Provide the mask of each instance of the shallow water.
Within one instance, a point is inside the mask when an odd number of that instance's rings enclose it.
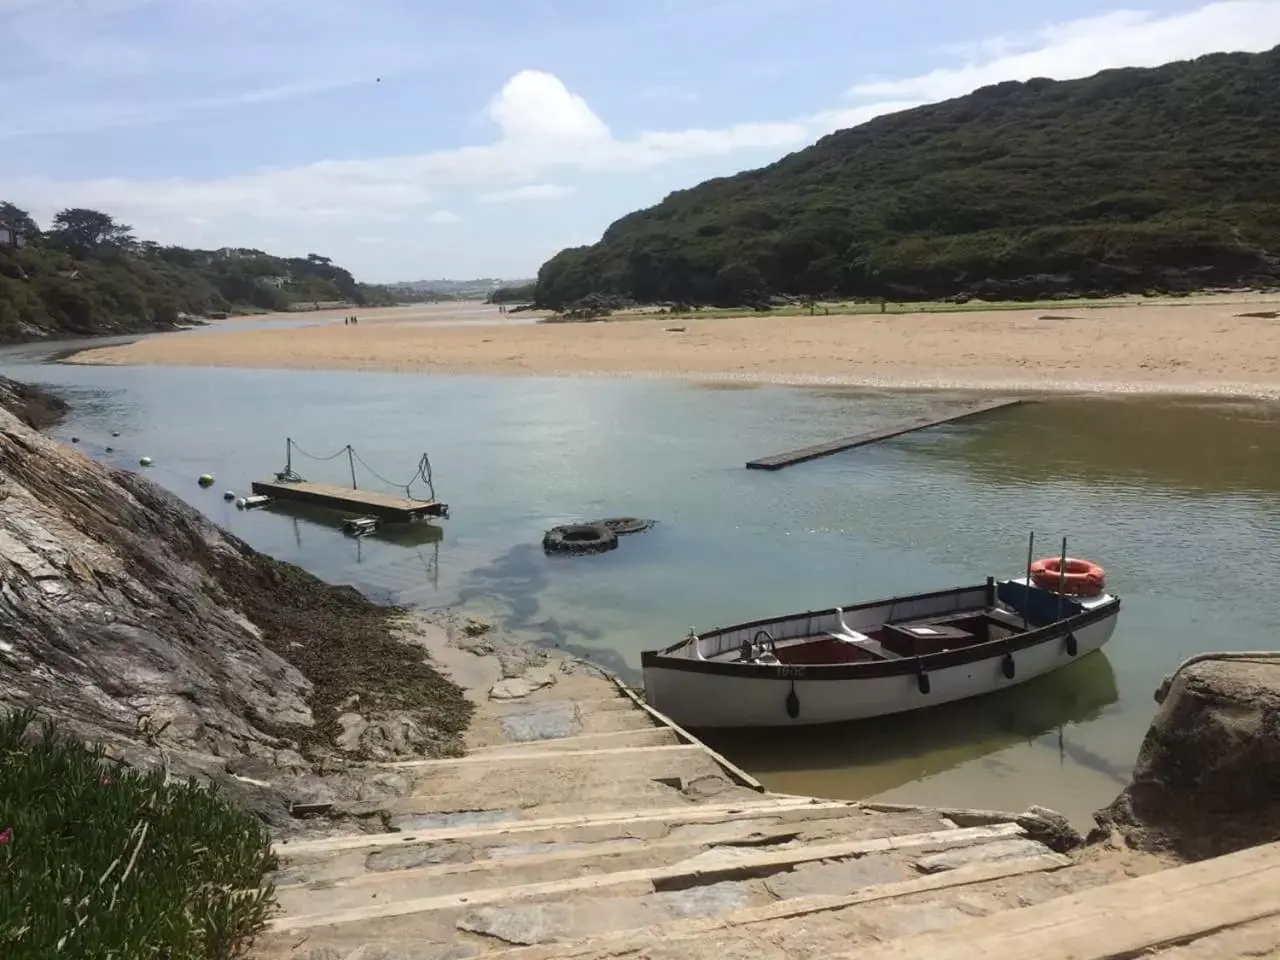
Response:
[[[745,460],[909,418],[957,396],[775,387],[728,389],[676,382],[28,365],[32,350],[0,358],[4,373],[55,385],[75,406],[59,437],[79,436],[83,451],[127,468],[152,455],[150,475],[262,550],[381,597],[428,607],[455,605],[594,658],[638,683],[638,652],[717,624],[1020,573],[1030,529],[1039,535],[1036,555],[1057,554],[1065,534],[1072,553],[1101,561],[1126,606],[1107,650],[1059,673],[980,701],[840,728],[708,736],[774,790],[1017,809],[1036,801],[1083,821],[1121,788],[1155,706],[1151,694],[1165,673],[1194,651],[1274,647],[1271,590],[1280,538],[1280,456],[1275,408],[1257,403],[1167,399],[1052,399],[770,473],[744,470]],[[284,467],[286,436],[321,457],[349,443],[385,478],[407,481],[422,451],[430,453],[438,495],[453,507],[449,521],[355,541],[340,533],[340,515],[285,507],[242,513],[221,498]],[[544,529],[569,520],[610,515],[653,517],[659,525],[597,558],[547,558],[538,545]],[[350,483],[346,457],[320,463],[295,454],[293,468],[312,480]],[[219,478],[209,491],[194,482],[205,471]],[[389,489],[358,467],[360,485]]]

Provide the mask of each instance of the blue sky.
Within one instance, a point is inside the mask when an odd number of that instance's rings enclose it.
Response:
[[[984,83],[1041,76],[1069,79],[1112,66],[1152,65],[1221,50],[1265,50],[1280,43],[1280,1],[1065,0],[1051,4],[1009,0],[646,0],[454,0],[0,0],[0,197],[28,208],[43,222],[64,205],[96,206],[126,220],[144,238],[206,247],[253,246],[288,255],[326,254],[367,280],[532,275],[545,258],[565,246],[593,242],[613,219],[704,179],[767,163],[830,132],[888,111],[964,94]]]

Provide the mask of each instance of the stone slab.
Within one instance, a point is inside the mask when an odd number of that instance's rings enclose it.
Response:
[[[579,734],[584,730],[577,704],[572,701],[545,701],[531,705],[526,709],[508,714],[500,718],[500,729],[505,739],[514,742],[524,742],[559,739]]]
[[[639,928],[669,920],[713,916],[749,906],[749,892],[742,882],[723,882],[642,896],[482,907],[471,910],[456,922],[459,929],[517,945],[530,945],[571,938],[595,936],[615,930]]]
[[[926,873],[934,873],[953,869],[967,864],[993,862],[1001,860],[1041,856],[1051,852],[1047,847],[1037,841],[1021,838],[1015,838],[950,850],[918,858],[915,862],[916,868]]]

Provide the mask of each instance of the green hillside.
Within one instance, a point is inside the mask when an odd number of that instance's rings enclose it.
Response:
[[[614,222],[596,245],[564,250],[542,266],[537,278],[538,304],[561,310],[591,295],[641,301],[750,305],[780,294],[810,297],[921,300],[948,298],[1023,299],[1198,290],[1221,286],[1280,284],[1280,58],[1279,47],[1263,55],[1220,54],[1152,69],[1111,70],[1081,81],[1002,83],[958,99],[885,116],[830,136],[767,167],[704,183]]]
[[[350,273],[323,257],[283,258],[250,249],[197,250],[136,240],[129,227],[98,211],[70,208],[59,213],[47,230],[43,230],[24,211],[10,203],[0,203],[0,343],[55,337],[137,332],[171,328],[185,315],[208,316],[223,313],[286,310],[293,305],[342,301],[369,305],[395,302],[389,291],[356,282]]]

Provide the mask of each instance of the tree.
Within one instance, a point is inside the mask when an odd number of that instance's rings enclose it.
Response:
[[[40,231],[38,225],[28,212],[7,201],[0,201],[0,227],[8,227],[15,235],[24,237],[29,240],[39,235]]]
[[[758,269],[752,264],[735,261],[722,267],[716,274],[712,282],[712,294],[717,304],[724,306],[737,306],[756,303],[767,299],[767,286]]]
[[[109,214],[85,208],[68,208],[59,212],[54,218],[50,236],[56,244],[73,253],[83,257],[109,246],[118,247],[133,244],[132,227],[115,221]]]

